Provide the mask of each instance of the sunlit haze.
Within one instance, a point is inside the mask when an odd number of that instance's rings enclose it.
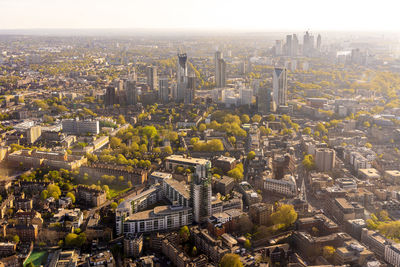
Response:
[[[59,0],[0,0],[0,7],[1,12],[0,21],[0,29],[59,28],[151,28],[158,29],[171,28],[192,29],[267,30],[331,30],[350,31],[354,30],[369,31],[400,31],[400,22],[398,18],[399,2],[394,0],[371,1],[351,0],[324,1],[318,0],[308,0],[304,1],[292,0],[280,1],[250,0],[246,1],[240,0],[204,0],[200,1],[186,0],[148,0],[144,1],[132,0],[71,0],[67,1]]]

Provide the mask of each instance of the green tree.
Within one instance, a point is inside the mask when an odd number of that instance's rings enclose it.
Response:
[[[323,249],[323,257],[328,260],[331,260],[335,252],[336,251],[334,247],[330,246],[324,246]]]
[[[65,238],[65,244],[68,246],[73,246],[74,244],[75,239],[79,236],[78,235],[73,233],[69,233]]]
[[[297,219],[298,215],[294,209],[293,205],[283,204],[278,207],[277,211],[271,214],[271,221],[272,221],[274,225],[280,225],[283,227],[281,228],[286,228],[292,225]]]
[[[111,149],[112,148],[114,149],[120,147],[122,143],[122,140],[120,138],[116,137],[111,137],[110,142]]]
[[[158,133],[157,129],[153,126],[146,126],[142,129],[142,133],[149,139],[153,139]]]
[[[193,137],[192,139],[191,137],[190,144],[192,145],[197,144],[195,143],[199,142],[200,138],[198,137]]]
[[[112,202],[110,205],[111,208],[114,212],[118,206],[119,205],[115,202]]]
[[[40,197],[42,200],[46,200],[48,198],[49,194],[47,190],[43,190],[40,195]]]
[[[243,267],[243,265],[241,261],[240,260],[240,256],[236,254],[230,253],[226,253],[222,258],[219,264],[220,267]]]
[[[249,160],[253,160],[254,159],[256,155],[254,151],[250,151],[247,156],[248,161]]]
[[[246,239],[244,243],[244,247],[247,249],[250,249],[251,247],[251,243],[249,239]]]
[[[314,159],[312,155],[308,154],[309,155],[305,155],[303,160],[302,163],[305,168],[309,171],[314,169],[315,167],[315,163]]]
[[[191,252],[191,256],[193,257],[197,256],[198,250],[197,252],[197,247],[195,246],[194,245]]]
[[[59,187],[58,186],[54,184],[50,184],[50,186],[49,184],[47,188],[48,194],[49,196],[54,197],[57,201],[61,195],[61,191]]]
[[[310,135],[311,133],[311,128],[309,127],[305,127],[302,132],[304,134]]]
[[[233,178],[238,182],[242,180],[244,176],[243,171],[243,167],[242,163],[238,163],[236,167],[229,171],[228,171],[227,175]]]
[[[67,197],[71,198],[72,203],[75,203],[76,199],[75,200],[75,196],[72,192],[68,192],[66,195],[66,197]]]
[[[125,118],[122,114],[118,116],[117,123],[120,124],[126,124],[126,122]]]
[[[171,146],[165,146],[163,149],[164,153],[171,155],[173,152]]]
[[[184,243],[188,241],[190,237],[190,232],[188,226],[184,225],[186,226],[182,226],[179,232],[179,235],[182,242]]]
[[[243,114],[240,119],[241,119],[241,122],[244,123],[249,123],[250,119],[250,118],[247,114]]]
[[[228,139],[229,142],[233,145],[237,144],[236,143],[236,138],[234,136],[230,136]]]
[[[256,114],[252,117],[252,122],[256,122],[259,123],[261,121],[262,117],[260,115]]]
[[[20,242],[20,239],[18,235],[14,235],[13,238],[13,242],[17,244]]]
[[[206,124],[202,123],[198,126],[200,127],[197,129],[201,132],[203,132],[207,129]]]
[[[142,154],[146,153],[148,150],[147,149],[147,145],[146,144],[142,144],[141,146],[140,144],[139,150]]]
[[[323,123],[319,122],[321,123],[318,123],[316,129],[317,127],[317,131],[324,133],[327,133],[328,131]]]

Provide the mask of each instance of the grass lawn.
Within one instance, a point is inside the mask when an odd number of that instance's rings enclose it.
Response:
[[[117,197],[121,194],[127,192],[130,188],[125,184],[124,183],[120,184],[116,183],[118,184],[107,185],[109,186],[109,194],[111,198],[113,198]],[[85,185],[90,186],[94,184],[98,185],[92,181],[88,180],[87,181],[79,180],[74,185],[82,184]]]
[[[110,197],[113,198],[114,198],[126,192],[131,188],[124,186],[113,185],[115,186],[110,186],[109,193]]]
[[[40,266],[45,264],[46,263],[48,254],[47,251],[33,251],[26,262],[25,262],[24,266],[25,266],[31,262],[36,266]]]

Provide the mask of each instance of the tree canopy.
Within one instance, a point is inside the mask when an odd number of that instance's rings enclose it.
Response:
[[[236,254],[230,253],[226,253],[222,258],[219,265],[221,267],[243,267],[243,265],[241,261],[240,260],[240,256]]]

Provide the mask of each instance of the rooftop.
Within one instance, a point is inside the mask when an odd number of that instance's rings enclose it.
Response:
[[[206,165],[204,164],[210,163],[210,161],[206,159],[198,158],[185,157],[181,155],[171,155],[166,158],[167,161],[177,161],[189,164],[195,164]]]
[[[130,221],[141,220],[145,220],[162,216],[165,216],[169,214],[184,211],[188,211],[192,208],[180,206],[164,205],[166,206],[158,206],[153,209],[154,210],[149,210],[138,212],[126,218],[127,221],[132,220]]]

